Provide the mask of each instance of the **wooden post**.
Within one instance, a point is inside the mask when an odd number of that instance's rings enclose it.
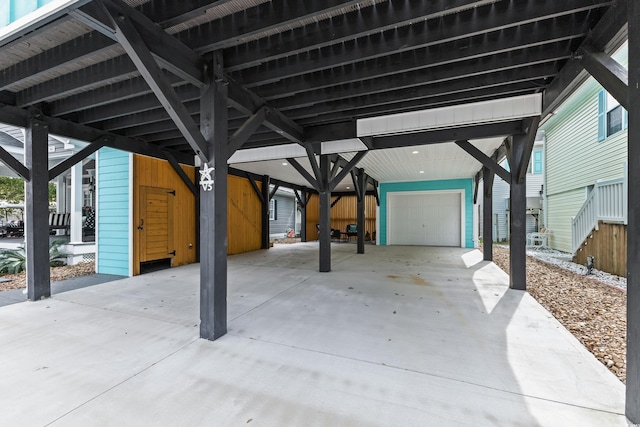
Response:
[[[201,97],[201,131],[207,143],[208,155],[208,163],[202,166],[200,173],[200,307],[200,338],[214,340],[226,334],[227,329],[227,193],[228,178],[227,155],[227,85],[223,78],[221,52],[216,52],[214,56],[208,84],[203,90]],[[213,180],[211,188],[205,182]]]
[[[483,167],[483,187],[484,185],[483,194],[483,256],[485,261],[492,261],[493,225],[493,214],[492,203],[493,199],[492,194],[492,189],[495,175],[491,170],[486,167]]]
[[[511,152],[511,159],[510,163],[512,180],[510,190],[510,288],[520,290],[526,290],[526,173],[523,178],[519,178],[519,172],[524,158],[526,134],[518,134],[513,136],[513,142]]]
[[[628,185],[627,274],[627,355],[626,378],[626,415],[630,422],[635,425],[640,424],[640,193],[634,185]],[[640,48],[640,4],[636,1],[628,1],[628,47],[629,55],[628,78],[629,101],[628,120],[628,183],[634,183],[640,182],[640,58],[637,53]]]
[[[49,254],[48,200],[48,131],[47,124],[40,117],[40,112],[32,111],[29,118],[25,141],[25,165],[30,173],[30,177],[25,186],[25,227],[27,286],[28,299],[34,301],[50,297],[51,296]]]

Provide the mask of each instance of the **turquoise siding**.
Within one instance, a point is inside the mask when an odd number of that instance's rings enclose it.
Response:
[[[98,153],[97,169],[98,199],[97,206],[98,210],[97,219],[97,273],[112,274],[128,276],[131,256],[129,249],[130,234],[129,229],[130,210],[129,203],[131,197],[129,188],[130,172],[130,154],[115,149],[103,148]]]
[[[0,28],[6,26],[11,23],[34,11],[40,7],[50,2],[52,0],[0,0]]]
[[[466,179],[460,179],[433,181],[400,182],[396,183],[380,183],[380,218],[379,223],[380,228],[379,241],[381,245],[386,245],[387,227],[387,193],[393,192],[432,191],[455,190],[464,190],[465,210],[465,236],[465,247],[470,248],[474,248],[473,235],[473,182],[471,178]]]

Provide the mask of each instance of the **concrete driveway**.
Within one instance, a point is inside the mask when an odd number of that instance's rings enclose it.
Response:
[[[318,273],[318,243],[301,243],[229,257],[229,334],[214,342],[198,339],[199,265],[190,265],[59,294],[48,300],[15,304],[0,308],[0,360],[4,369],[0,386],[0,425],[15,426],[539,426],[624,426],[624,386],[528,294],[508,289],[508,276],[491,263],[483,262],[480,251],[456,248],[366,246],[366,255],[356,255],[354,244],[333,244],[333,272]]]

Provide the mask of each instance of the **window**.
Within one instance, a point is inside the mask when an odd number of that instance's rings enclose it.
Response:
[[[269,219],[272,220],[277,220],[277,200],[273,199],[271,199],[269,205]]]
[[[601,90],[598,94],[598,141],[602,141],[608,137],[626,128],[627,126],[627,112],[614,97],[604,90]]]
[[[543,162],[543,154],[542,150],[534,150],[533,152],[532,163],[532,173],[535,174],[542,174]]]

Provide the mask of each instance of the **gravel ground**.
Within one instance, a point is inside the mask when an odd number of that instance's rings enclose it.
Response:
[[[52,282],[64,280],[79,276],[83,276],[95,273],[95,264],[93,260],[89,262],[85,262],[72,266],[67,266],[53,267],[50,269],[51,279]],[[11,281],[0,282],[0,291],[14,289],[26,288],[26,279],[25,272],[16,274],[3,274],[0,278],[4,279],[8,279]]]
[[[595,274],[587,276],[585,267],[571,262],[567,255],[556,251],[528,251],[527,268],[527,276],[528,292],[571,332],[591,353],[614,373],[624,383],[626,375],[626,279],[593,270]],[[509,270],[509,248],[497,244],[494,248],[494,263],[505,271]]]

